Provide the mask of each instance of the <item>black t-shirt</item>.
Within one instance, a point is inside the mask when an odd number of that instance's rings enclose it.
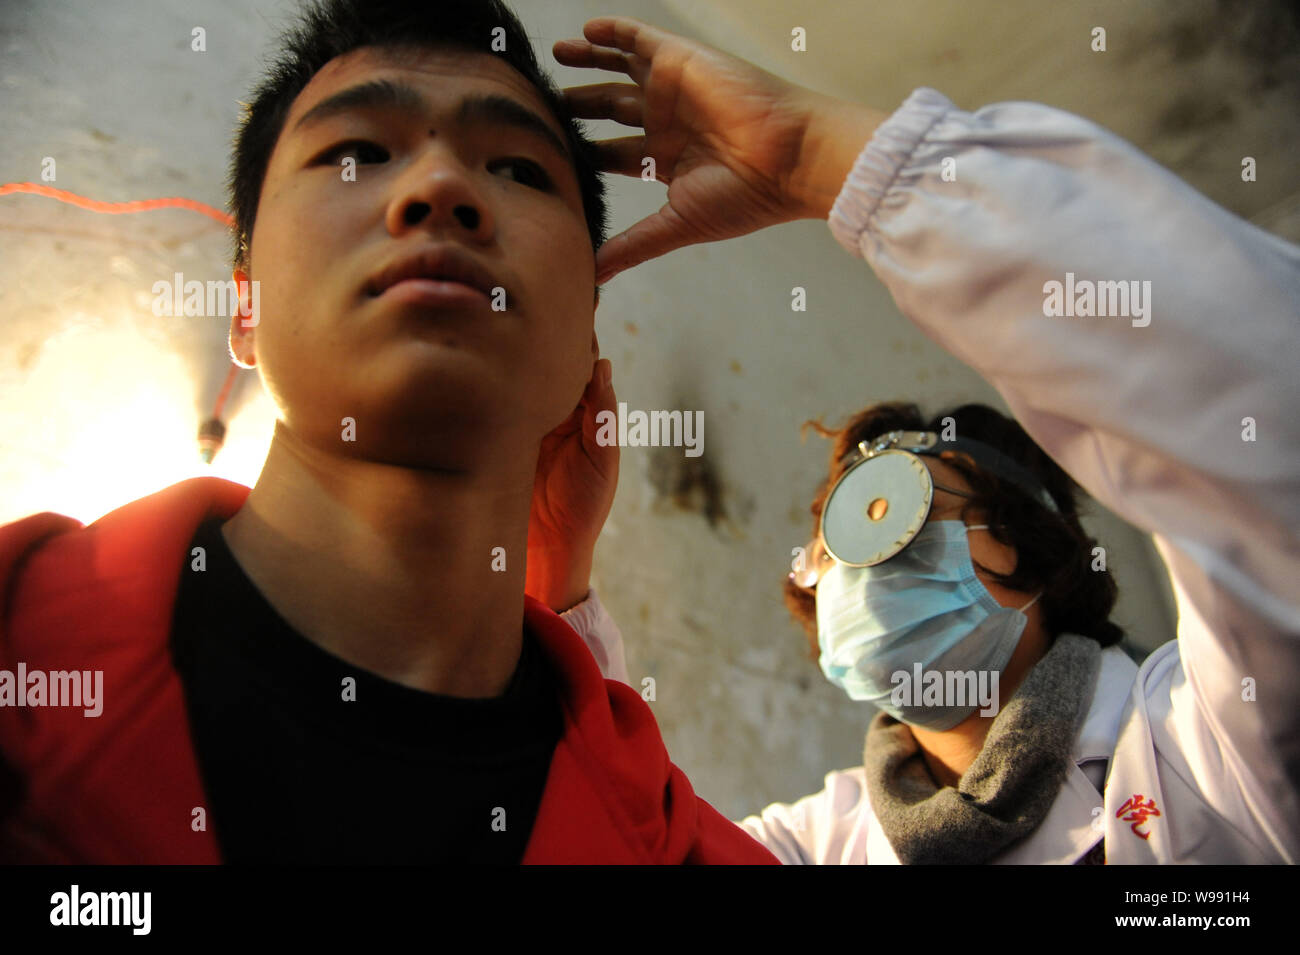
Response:
[[[447,862],[518,863],[527,845],[556,743],[563,732],[557,679],[535,637],[525,629],[520,663],[505,694],[495,699],[462,699],[409,688],[352,665],[306,639],[282,619],[236,562],[214,517],[200,526],[187,552],[173,617],[171,650],[183,687],[208,804],[208,824],[227,863],[422,863]],[[204,547],[205,570],[193,570],[193,547]],[[345,699],[345,677],[355,679],[354,701]]]

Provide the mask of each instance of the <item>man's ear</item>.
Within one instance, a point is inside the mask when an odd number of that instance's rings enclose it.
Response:
[[[256,326],[260,318],[256,306],[260,297],[246,270],[237,266],[232,272],[238,295],[238,307],[232,316],[229,334],[229,351],[233,361],[242,368],[251,369],[256,366],[255,339]]]
[[[593,327],[592,344],[592,353],[593,363],[600,358],[600,348],[597,335]]]

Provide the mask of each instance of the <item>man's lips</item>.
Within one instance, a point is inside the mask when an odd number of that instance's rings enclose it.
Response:
[[[473,256],[454,245],[444,244],[421,248],[401,257],[372,277],[365,289],[370,296],[406,300],[425,300],[433,302],[468,301],[480,302],[491,297],[502,284],[490,270],[479,264]]]
[[[487,293],[466,283],[448,280],[423,278],[408,278],[395,283],[376,296],[390,302],[435,305],[473,304],[480,305],[489,300]]]

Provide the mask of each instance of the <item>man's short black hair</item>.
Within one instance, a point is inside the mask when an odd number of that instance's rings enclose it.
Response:
[[[580,122],[570,116],[553,81],[540,68],[521,22],[500,0],[321,0],[304,8],[301,19],[282,36],[279,55],[245,107],[236,137],[229,173],[229,201],[234,220],[234,264],[246,266],[261,191],[269,161],[294,99],[328,61],[362,47],[386,47],[392,49],[453,49],[493,54],[508,63],[533,85],[562,128],[572,156],[593,250],[598,250],[607,237],[607,210],[604,183],[596,168],[594,144],[585,135]],[[494,29],[504,30],[504,50],[493,50]]]

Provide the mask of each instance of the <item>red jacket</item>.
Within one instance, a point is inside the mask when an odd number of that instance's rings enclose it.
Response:
[[[212,515],[231,516],[241,507],[250,489],[215,477],[190,479],[122,507],[87,526],[49,511],[0,527],[0,668],[16,674],[20,660],[33,670],[103,670],[103,714],[88,718],[79,707],[0,706],[0,752],[26,783],[22,801],[0,828],[0,861],[109,864],[219,863],[222,859],[211,829],[192,830],[193,808],[207,806],[191,737],[181,682],[171,662],[169,639],[173,606],[188,544],[201,521]],[[553,756],[524,863],[776,863],[774,856],[695,794],[684,773],[671,763],[650,708],[628,685],[603,679],[587,647],[572,629],[544,605],[528,597],[524,616],[561,679],[564,729]]]

